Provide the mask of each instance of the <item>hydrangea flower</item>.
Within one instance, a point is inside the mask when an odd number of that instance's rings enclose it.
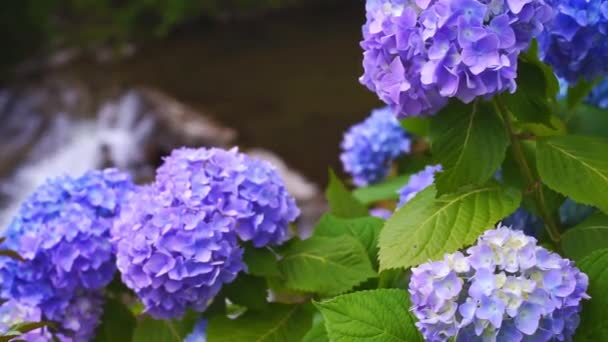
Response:
[[[391,217],[393,213],[392,211],[385,208],[374,208],[369,211],[370,216],[376,217],[379,218],[386,220],[390,218]]]
[[[576,202],[569,198],[567,198],[564,202],[559,209],[559,215],[561,224],[565,226],[570,227],[574,226],[580,223],[586,219],[593,214],[595,210],[594,207],[581,204]]]
[[[552,340],[567,341],[571,339],[578,325],[582,299],[590,299],[586,292],[588,285],[588,277],[574,266],[573,262],[538,246],[536,239],[527,236],[522,232],[500,226],[484,233],[478,240],[476,245],[467,249],[466,255],[460,252],[445,255],[443,260],[426,263],[412,269],[412,275],[409,286],[414,314],[418,319],[417,326],[427,341],[446,341],[452,337],[460,341],[547,341]]]
[[[287,192],[283,181],[276,169],[269,162],[239,153],[236,148],[227,151],[219,148],[204,149],[181,148],[173,151],[157,171],[156,187],[166,196],[172,197],[183,206],[199,210],[201,214],[209,217],[220,216],[230,222],[231,228],[235,230],[239,238],[244,241],[251,241],[255,247],[281,244],[293,236],[288,225],[299,216],[300,212],[293,197]]]
[[[34,306],[29,306],[14,300],[9,300],[0,306],[0,335],[5,334],[13,325],[25,322],[39,322],[43,320],[40,309]],[[40,328],[19,336],[19,338],[30,342],[46,342],[52,340],[52,337],[47,328]]]
[[[522,231],[526,234],[530,236],[534,236],[538,237],[544,226],[544,222],[537,216],[520,206],[517,210],[502,221],[502,224],[509,227],[514,230]]]
[[[604,79],[597,84],[592,90],[586,100],[587,103],[595,106],[602,109],[608,109],[608,79]]]
[[[192,332],[188,335],[186,337],[183,342],[206,342],[206,337],[207,321],[203,319],[199,319],[195,325],[195,326]]]
[[[446,104],[448,98],[457,98],[468,103],[478,96],[489,97],[507,90],[512,92],[516,90],[517,60],[519,53],[529,47],[531,39],[539,35],[554,13],[544,0],[381,0],[366,0],[367,21],[363,27],[363,40],[361,44],[364,51],[363,67],[365,72],[359,80],[402,116],[432,114]]]
[[[366,120],[351,127],[345,134],[341,146],[342,152],[340,156],[344,169],[352,176],[354,184],[358,186],[363,186],[380,181],[386,177],[390,171],[391,163],[402,154],[410,152],[411,142],[407,134],[401,127],[393,112],[389,107],[375,110]]]
[[[2,298],[12,298],[27,305],[40,308],[46,319],[63,323],[78,293],[89,293],[101,289],[111,281],[116,270],[115,259],[110,240],[110,230],[113,220],[120,211],[122,198],[134,188],[128,175],[112,168],[102,171],[91,171],[78,178],[62,177],[49,180],[35,191],[23,204],[19,212],[5,232],[6,236],[5,247],[15,251],[24,258],[26,262],[21,262],[10,259],[0,259],[0,285]]]
[[[409,179],[408,183],[399,191],[400,197],[398,207],[405,205],[409,201],[419,192],[423,190],[429,186],[433,184],[434,180],[435,173],[442,171],[442,166],[438,164],[439,165],[432,165],[426,166],[424,170],[412,175]]]
[[[608,75],[608,65],[604,62],[608,56],[608,2],[604,0],[581,1],[577,0],[546,0],[556,11],[555,18],[546,25],[546,29],[539,38],[541,58],[548,64],[552,66],[557,75],[564,78],[570,83],[576,83],[582,77],[589,81],[602,76]]]
[[[66,308],[61,318],[58,322],[61,325],[59,331],[53,334],[45,327],[37,329],[20,336],[18,338],[30,342],[47,342],[53,340],[53,336],[64,342],[81,342],[90,341],[94,339],[96,329],[100,321],[103,305],[103,297],[99,291],[92,292],[75,296]],[[39,322],[47,319],[39,307],[24,304],[15,300],[10,300],[0,306],[0,334],[6,333],[10,327],[16,324],[27,322]]]
[[[204,311],[225,283],[232,282],[244,267],[242,259],[243,250],[238,246],[234,225],[235,221],[230,217],[224,215],[212,202],[204,206],[203,199],[196,187],[206,186],[202,183],[192,183],[192,195],[185,194],[183,189],[177,186],[158,189],[155,185],[143,187],[131,194],[113,228],[113,234],[117,252],[117,265],[124,284],[135,292],[144,304],[146,312],[158,319],[170,319],[182,316],[186,310]],[[227,182],[222,184],[228,188],[235,185]],[[200,196],[196,205],[195,196]],[[207,197],[214,196],[208,191]],[[230,202],[224,208],[230,208]],[[212,164],[205,167],[211,169]]]
[[[100,323],[103,310],[104,299],[101,291],[95,291],[77,294],[66,307],[61,319],[62,328],[72,332],[61,340],[78,342],[93,341],[96,329]]]

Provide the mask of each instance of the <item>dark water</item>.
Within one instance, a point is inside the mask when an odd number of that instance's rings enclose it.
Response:
[[[361,72],[360,27],[364,20],[363,3],[354,2],[350,5],[323,9],[312,9],[282,13],[232,24],[224,24],[190,30],[176,34],[160,42],[140,48],[135,56],[123,62],[101,67],[82,63],[71,68],[84,77],[104,77],[125,85],[148,86],[159,89],[203,112],[207,112],[226,125],[236,128],[240,134],[240,144],[251,147],[258,146],[277,152],[292,166],[318,182],[325,183],[328,165],[340,170],[338,158],[339,144],[343,131],[349,126],[365,117],[371,108],[380,105],[375,96],[357,82]]]

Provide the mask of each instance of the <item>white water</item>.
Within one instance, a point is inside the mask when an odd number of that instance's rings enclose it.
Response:
[[[0,193],[9,198],[5,207],[0,207],[0,230],[4,229],[18,209],[21,202],[47,179],[63,175],[79,176],[89,170],[111,165],[127,171],[143,163],[141,152],[146,139],[152,131],[155,122],[148,116],[138,120],[140,102],[135,94],[129,92],[118,101],[104,105],[95,119],[83,120],[73,120],[62,114],[58,114],[54,119],[53,124],[27,158],[26,162],[9,177],[0,184]]]

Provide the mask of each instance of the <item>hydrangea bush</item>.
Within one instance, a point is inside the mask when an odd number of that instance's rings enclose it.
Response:
[[[154,181],[135,186],[118,170],[92,171],[80,178],[51,179],[28,198],[0,241],[0,341],[230,341],[234,342],[391,341],[607,341],[608,241],[608,115],[604,105],[603,54],[607,1],[509,0],[367,0],[362,47],[364,76],[360,80],[389,107],[372,111],[371,117],[345,131],[340,160],[349,179],[344,182],[330,169],[326,194],[328,209],[306,240],[296,236],[300,209],[274,166],[233,149],[181,148],[171,152],[157,170]]]

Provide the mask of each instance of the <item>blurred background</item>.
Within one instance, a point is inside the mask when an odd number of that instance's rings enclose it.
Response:
[[[79,175],[88,169],[115,166],[131,172],[140,183],[149,180],[163,155],[180,146],[240,146],[241,150],[272,160],[281,168],[292,192],[302,202],[309,202],[311,222],[322,208],[320,193],[326,182],[328,165],[339,171],[339,143],[345,128],[367,116],[371,109],[380,105],[375,96],[357,82],[361,72],[360,28],[364,21],[364,2],[351,0],[64,0],[49,1],[8,0],[0,2],[0,32],[3,44],[0,62],[0,225],[4,226],[22,198],[47,178],[63,174]]]

